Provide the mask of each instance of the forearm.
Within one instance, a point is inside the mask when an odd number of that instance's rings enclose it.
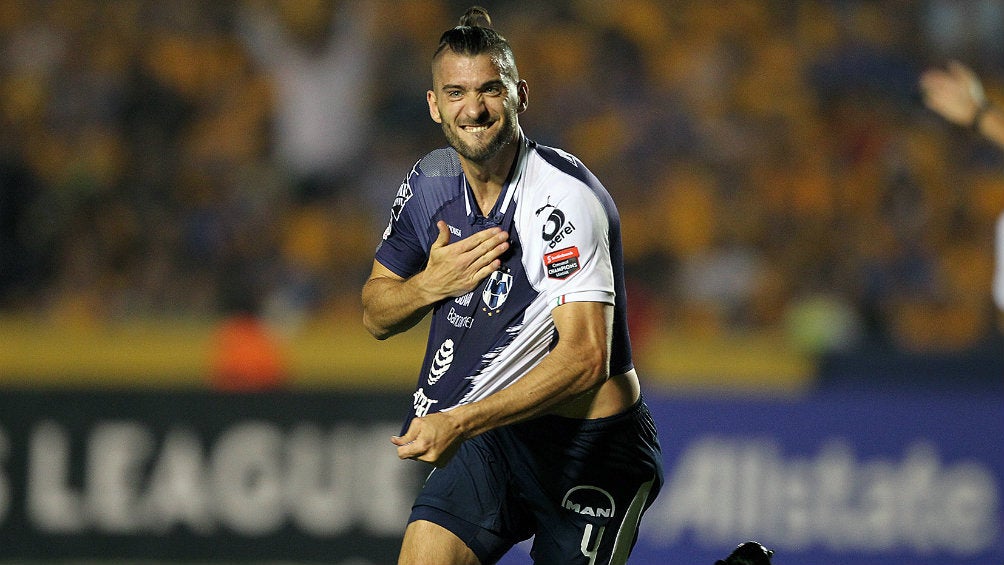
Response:
[[[510,386],[476,402],[458,407],[447,413],[453,416],[462,436],[469,438],[494,428],[526,420],[552,412],[557,408],[573,400],[594,394],[609,376],[610,332],[613,321],[613,305],[590,302],[573,302],[555,308],[552,313],[559,339],[553,349],[532,369]]]
[[[980,114],[976,116],[976,120],[973,125],[975,130],[988,139],[1004,149],[1004,111],[1000,106],[993,104]]]
[[[431,309],[437,299],[423,290],[415,277],[405,280],[376,276],[370,278],[365,284],[362,291],[363,323],[372,336],[382,340],[409,329],[419,322]]]
[[[582,396],[594,393],[608,379],[607,356],[600,349],[563,348],[559,346],[550,352],[536,367],[510,386],[476,402],[458,407],[448,412],[454,419],[464,438],[473,437],[491,429],[515,423],[553,412],[555,408]]]

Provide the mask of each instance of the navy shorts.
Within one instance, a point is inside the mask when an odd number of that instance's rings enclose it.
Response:
[[[443,526],[461,538],[485,565],[497,562],[514,544],[535,535],[531,555],[536,563],[586,564],[593,563],[624,563],[637,538],[637,526],[642,514],[655,498],[663,482],[662,457],[654,423],[643,400],[624,413],[606,418],[587,420],[548,416],[490,431],[464,442],[447,466],[432,471],[414,505],[409,521],[426,520]]]

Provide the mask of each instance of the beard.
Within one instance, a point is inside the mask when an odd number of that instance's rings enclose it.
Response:
[[[505,147],[517,137],[517,126],[516,118],[517,112],[511,108],[506,108],[504,118],[501,123],[501,127],[495,135],[489,139],[476,145],[468,143],[461,139],[459,133],[445,122],[441,126],[449,145],[457,151],[462,157],[471,162],[480,163],[487,161]]]

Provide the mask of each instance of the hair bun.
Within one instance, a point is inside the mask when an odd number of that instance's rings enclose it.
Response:
[[[489,30],[492,26],[491,19],[486,9],[479,6],[471,6],[460,19],[459,25],[462,26],[488,28]]]

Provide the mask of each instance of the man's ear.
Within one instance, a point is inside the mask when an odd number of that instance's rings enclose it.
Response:
[[[435,93],[430,89],[427,93],[427,101],[429,108],[430,115],[433,121],[437,123],[442,123],[442,118],[436,103],[436,97]]]
[[[528,106],[528,86],[526,82],[522,80],[517,83],[517,94],[519,102],[518,101],[517,111],[522,112],[526,110]]]

